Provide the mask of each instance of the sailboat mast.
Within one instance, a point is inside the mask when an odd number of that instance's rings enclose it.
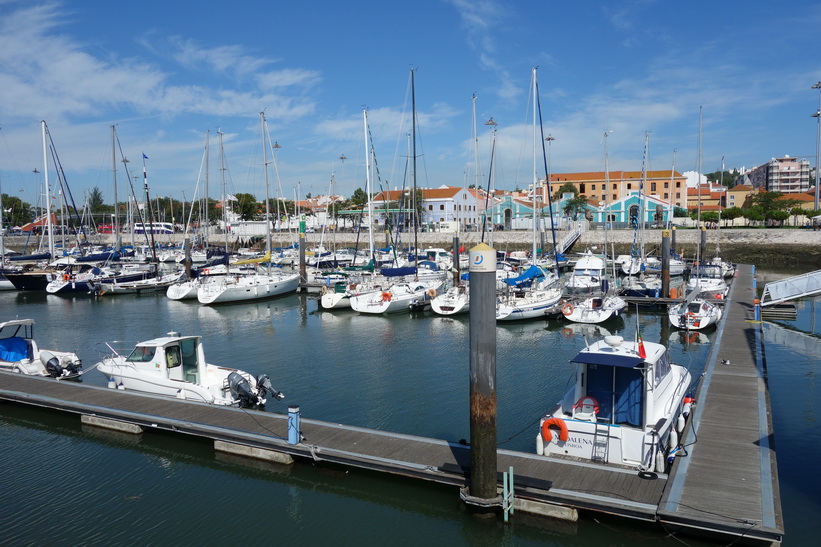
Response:
[[[644,227],[646,214],[646,209],[645,190],[647,174],[647,165],[649,154],[649,130],[645,134],[645,138],[644,155],[642,163],[642,170],[640,184],[640,191],[639,195],[640,203],[639,227],[641,259],[643,264],[645,257]]]
[[[417,202],[417,164],[416,141],[416,120],[415,97],[415,83],[414,78],[415,70],[411,68],[411,87],[412,109],[412,144],[413,152],[412,156],[413,174],[413,196],[412,201],[415,221],[414,226],[414,265],[418,267],[418,232],[419,218]]]
[[[229,241],[228,240],[228,220],[227,211],[228,205],[225,182],[224,148],[223,147],[223,134],[220,128],[217,128],[217,132],[218,136],[220,155],[219,159],[220,163],[220,175],[222,196],[223,212],[223,228],[224,238],[225,254],[228,254]]]
[[[268,256],[270,264],[271,242],[271,236],[269,226],[270,219],[269,190],[268,186],[267,155],[266,126],[266,122],[264,112],[260,112],[262,145],[263,145],[263,168],[265,191],[265,211],[266,233],[266,255]]]
[[[210,162],[210,129],[208,129],[206,133],[205,165],[205,189],[204,204],[202,209],[203,225],[204,226],[203,241],[204,247],[207,254],[209,227],[208,209],[209,207],[209,184]]]
[[[45,198],[46,220],[46,225],[48,228],[48,238],[49,254],[51,259],[54,259],[54,241],[53,232],[54,232],[51,219],[50,196],[48,166],[46,136],[46,122],[41,120],[42,141],[43,153],[44,179]]]
[[[604,195],[605,201],[604,212],[605,234],[605,260],[607,260],[608,242],[608,233],[610,229],[609,214],[609,201],[608,194],[610,191],[609,166],[608,139],[611,129],[604,132],[604,150],[605,154],[604,165],[604,169],[605,191]],[[613,249],[611,256],[612,274],[613,280],[617,280],[617,275],[615,261],[615,250]]]
[[[368,206],[368,220],[369,250],[370,258],[375,260],[373,233],[373,207],[371,191],[371,177],[370,172],[371,158],[370,153],[368,124],[367,117],[367,110],[363,109],[364,136],[365,150],[365,164],[366,186],[366,194]]]
[[[537,69],[535,66],[532,70],[533,106],[533,133],[532,137],[533,143],[532,166],[533,177],[532,196],[532,217],[533,222],[531,260],[535,266],[537,259],[537,244],[536,235],[538,230],[537,201],[536,195],[538,182],[537,165],[537,107],[537,103],[538,99],[537,94]]]
[[[113,197],[114,203],[113,226],[113,232],[115,235],[115,246],[119,238],[118,205],[117,181],[116,142],[116,130],[115,125],[111,125],[112,137],[112,161],[113,183]]]

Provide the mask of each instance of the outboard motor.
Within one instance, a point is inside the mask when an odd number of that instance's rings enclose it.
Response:
[[[253,392],[248,380],[238,373],[236,372],[231,372],[228,377],[229,388],[233,397],[239,399],[239,406],[242,408],[248,408],[258,403],[258,398]]]
[[[44,350],[39,352],[41,353],[39,357],[41,362],[50,376],[54,378],[58,378],[64,375],[64,370],[58,358],[49,351]]]
[[[273,388],[269,378],[266,374],[262,374],[257,377],[257,387],[261,395],[267,393],[276,400],[280,400],[284,399],[285,395],[284,393]]]

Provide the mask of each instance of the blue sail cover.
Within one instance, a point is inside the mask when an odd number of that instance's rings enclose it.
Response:
[[[524,285],[530,285],[533,280],[544,277],[544,273],[542,269],[536,266],[531,265],[523,274],[515,278],[508,278],[504,280],[508,285],[516,287]]]
[[[402,276],[413,275],[417,273],[417,267],[400,267],[398,268],[381,268],[381,274],[387,277],[395,277]]]

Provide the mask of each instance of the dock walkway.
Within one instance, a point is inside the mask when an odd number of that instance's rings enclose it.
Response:
[[[689,455],[678,459],[659,506],[658,516],[661,521],[726,532],[734,535],[780,541],[784,530],[778,486],[776,459],[761,325],[753,321],[754,311],[753,266],[740,266],[724,309],[724,313],[697,397],[697,404],[682,444]]]

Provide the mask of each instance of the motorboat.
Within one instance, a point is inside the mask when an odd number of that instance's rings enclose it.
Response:
[[[621,283],[620,292],[621,296],[638,297],[644,297],[657,298],[661,297],[662,281],[659,276],[641,274],[637,276],[628,276],[622,279]]]
[[[214,365],[206,362],[201,336],[182,336],[176,332],[169,332],[166,336],[137,343],[130,352],[120,350],[106,343],[103,358],[94,367],[108,379],[108,387],[141,392],[162,396],[226,406],[239,406],[245,408],[264,406],[269,397],[279,401],[285,394],[274,389],[267,375],[263,374],[256,377],[242,370]]]
[[[573,292],[585,292],[607,290],[603,288],[603,283],[606,279],[606,264],[605,259],[588,251],[577,260],[574,266],[572,274],[567,280],[565,286],[566,290]]]
[[[635,342],[627,342],[620,336],[610,335],[582,349],[570,362],[575,365],[575,382],[557,406],[540,420],[540,427],[536,440],[536,451],[539,455],[622,466],[646,473],[665,473],[674,459],[691,401],[686,398],[692,376],[687,369],[670,361],[664,344],[643,342],[639,336]]]
[[[705,299],[698,297],[687,299],[679,304],[671,305],[668,309],[668,316],[671,326],[687,330],[702,330],[718,323],[722,316],[722,309],[717,305]]]
[[[33,319],[18,319],[0,323],[0,370],[20,373],[28,375],[36,375],[61,379],[78,379],[81,373],[82,363],[76,353],[64,351],[41,349],[33,337],[33,328],[35,323]]]
[[[615,295],[606,295],[602,296],[593,296],[579,300],[566,302],[562,307],[562,314],[569,321],[577,323],[588,323],[592,324],[601,323],[613,317],[618,316],[626,306],[625,300]]]
[[[686,288],[687,292],[694,292],[716,298],[723,298],[727,295],[728,288],[722,267],[714,264],[705,264],[694,267],[693,274],[687,282]]]

